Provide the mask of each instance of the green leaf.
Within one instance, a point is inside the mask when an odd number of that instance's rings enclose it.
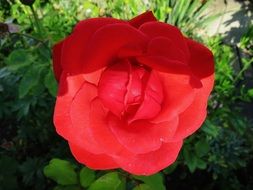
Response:
[[[75,173],[74,167],[71,163],[65,160],[62,160],[54,158],[50,162],[44,169],[44,174],[49,178],[57,182],[58,184],[63,185],[73,185],[78,183],[77,176],[76,171]]]
[[[82,187],[87,187],[94,182],[95,178],[95,172],[92,170],[86,167],[85,167],[81,169],[80,174],[80,182]]]
[[[183,157],[184,155],[185,162],[189,169],[192,174],[196,169],[197,165],[197,158],[193,152],[194,151],[190,151],[186,145],[183,150]]]
[[[212,137],[217,137],[219,133],[219,128],[210,121],[208,120],[206,120],[204,124],[201,128],[201,130],[202,130],[209,135],[214,136]]]
[[[203,139],[199,141],[195,144],[195,148],[196,154],[200,157],[202,157],[208,153],[210,149],[210,147],[207,141]]]
[[[31,67],[25,72],[25,73],[20,82],[19,87],[19,98],[22,98],[28,94],[30,90],[38,84],[40,77],[41,68],[40,65],[35,65]]]
[[[29,52],[25,50],[20,49],[12,51],[6,60],[7,66],[10,70],[14,71],[26,66],[30,65],[33,61],[33,57],[31,56],[30,52]]]
[[[199,158],[197,160],[197,167],[200,169],[206,169],[207,165],[207,163],[203,160]]]
[[[163,183],[163,177],[161,173],[159,173],[149,176],[137,176],[133,175],[134,178],[143,182],[147,185],[152,189],[159,190],[164,190],[166,189]]]
[[[200,15],[201,16],[202,13],[209,7],[212,2],[211,0],[207,0],[206,2],[201,4],[202,5],[198,8],[198,12],[197,10],[193,16],[193,18],[197,19]]]
[[[253,98],[253,88],[251,89],[249,89],[248,92],[247,92],[249,97]]]
[[[44,79],[44,84],[48,90],[51,95],[55,97],[57,92],[57,83],[54,77],[52,70],[50,69],[48,73],[46,75]]]
[[[124,185],[122,188],[122,183],[124,183],[119,177],[118,173],[116,172],[111,172],[109,173],[108,173],[99,178],[91,184],[88,190],[120,190],[125,189]]]
[[[182,10],[181,10],[179,15],[178,18],[178,23],[181,23],[183,18],[187,18],[188,17],[187,13],[187,9],[188,10],[191,3],[191,1],[190,0],[187,0],[183,2],[182,0],[183,3]]]
[[[132,190],[155,190],[157,189],[152,189],[149,185],[145,184],[141,184],[137,186]]]
[[[200,1],[196,0],[194,0],[194,1],[190,3],[190,6],[188,10],[187,11],[187,16],[191,19],[196,11],[199,7],[201,3]]]

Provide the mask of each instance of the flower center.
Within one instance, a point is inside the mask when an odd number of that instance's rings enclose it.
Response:
[[[121,118],[125,118],[130,122],[140,119],[149,119],[153,117],[158,114],[161,108],[161,104],[163,99],[163,92],[161,84],[158,77],[156,76],[154,72],[142,66],[137,64],[133,61],[130,62],[128,59],[124,59],[108,67],[102,74],[99,82],[98,91],[98,95],[102,102],[104,106],[108,108],[112,113]]]

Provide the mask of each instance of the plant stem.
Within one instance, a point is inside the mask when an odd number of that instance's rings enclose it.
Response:
[[[34,19],[37,30],[38,33],[41,38],[42,36],[43,32],[42,34],[42,29],[40,24],[38,16],[36,12],[33,7],[33,5],[32,5],[30,6],[29,6],[32,12]]]
[[[21,36],[32,39],[36,41],[40,44],[41,44],[50,52],[51,52],[51,48],[46,44],[46,42],[40,39],[28,34],[20,33],[10,33],[10,35],[16,35]]]

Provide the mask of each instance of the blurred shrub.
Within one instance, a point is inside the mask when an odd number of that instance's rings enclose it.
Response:
[[[105,15],[123,19],[128,19],[145,11],[149,9],[153,10],[155,15],[158,20],[169,23],[173,25],[177,26],[186,34],[192,36],[193,34],[198,35],[199,31],[203,30],[205,27],[221,15],[222,14],[213,14],[206,11],[212,1],[210,0],[205,1],[197,0],[166,0],[168,1],[160,0],[107,0],[104,1],[100,0],[91,0],[91,2],[95,3]]]

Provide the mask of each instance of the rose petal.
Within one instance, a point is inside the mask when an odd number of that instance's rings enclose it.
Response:
[[[196,76],[199,78],[204,78],[213,74],[214,72],[214,60],[212,52],[207,48],[201,44],[195,41],[188,39],[186,39],[190,52],[191,55],[189,63],[191,69],[195,76]]]
[[[62,70],[61,60],[62,52],[62,48],[64,41],[65,40],[61,41],[53,46],[53,51],[52,55],[53,59],[53,69],[56,80],[59,81],[61,76]]]
[[[191,67],[193,72],[196,76],[201,78],[201,83],[204,86],[196,91],[196,97],[193,102],[184,112],[179,115],[179,125],[176,133],[174,139],[181,139],[185,138],[195,132],[202,124],[205,119],[206,115],[206,110],[208,97],[210,94],[213,87],[214,81],[214,62],[212,54],[207,48],[200,44],[194,41],[188,39],[189,50],[190,48],[191,58],[189,64]]]
[[[79,141],[79,145],[88,151],[96,154],[100,153],[104,153],[105,151],[96,140],[93,134],[91,127],[93,121],[92,117],[91,103],[93,99],[97,97],[97,88],[94,86],[88,83],[84,83],[81,88],[75,96],[72,102],[70,110],[70,118],[72,122],[72,133],[76,133],[75,138],[76,139],[69,139],[69,141],[75,143],[75,145],[78,139]]]
[[[124,103],[125,101],[126,106],[139,104],[141,100],[143,91],[143,87],[144,79],[148,74],[148,73],[143,67],[131,65],[130,71],[129,74],[129,78],[127,86],[127,94],[126,92]]]
[[[157,72],[152,71],[149,76],[149,78],[146,84],[146,86],[144,90],[144,97],[142,102],[139,108],[133,117],[129,118],[130,120],[130,122],[134,120],[143,119],[150,119],[154,117],[159,113],[161,109],[161,105],[163,100],[163,88],[159,79],[156,73]]]
[[[124,46],[123,46],[120,48],[119,49],[117,55],[118,57],[122,59],[123,58],[129,58],[142,55],[145,49],[143,49],[143,47],[138,44],[128,44]]]
[[[108,114],[108,110],[104,108],[103,104],[102,103],[99,99],[98,97],[91,102],[90,103],[90,111],[89,115],[90,121],[89,129],[90,129],[95,141],[98,143],[100,148],[104,149],[104,151],[108,154],[118,154],[123,151],[124,151],[124,147],[120,144],[113,134],[108,125],[108,120],[107,116]]]
[[[112,24],[104,27],[95,32],[93,36],[87,44],[87,48],[82,55],[82,59],[84,63],[82,69],[81,69],[84,73],[88,73],[104,67],[112,63],[115,58],[117,58],[117,53],[121,47],[125,46],[129,44],[136,44],[140,46],[144,46],[147,40],[146,36],[142,33],[133,27],[129,25],[125,24]]]
[[[84,77],[86,81],[91,83],[97,86],[98,86],[99,81],[101,77],[101,75],[105,68],[101,68],[103,69],[100,69],[96,71],[89,73],[83,74]]]
[[[83,75],[67,76],[65,72],[63,72],[60,82],[59,92],[57,98],[54,114],[54,124],[56,128],[58,134],[67,140],[85,147],[92,152],[96,153],[100,153],[104,151],[97,145],[97,144],[89,131],[89,112],[90,102],[93,98],[97,96],[97,91],[95,87],[89,83],[85,82]]]
[[[71,92],[69,93],[64,93],[64,96],[58,96],[57,101],[56,108],[54,118],[56,128],[58,133],[70,142],[78,145],[88,151],[95,154],[100,154],[106,152],[112,153],[121,151],[122,147],[117,141],[114,137],[110,130],[108,130],[107,121],[106,119],[107,113],[99,99],[97,99],[97,90],[95,86],[89,83],[85,82],[77,88],[77,83],[83,81],[83,75],[77,75],[73,76],[69,76],[67,80],[65,85],[61,79],[61,88],[66,92]],[[73,89],[69,91],[65,88]]]
[[[130,64],[127,60],[124,60],[120,62],[107,68],[102,74],[100,80],[98,90],[98,95],[101,100],[103,103],[103,105],[116,115],[120,117],[125,108],[124,99],[127,92],[127,85],[129,80]]]
[[[111,18],[95,18],[93,19],[89,19],[79,22],[76,26],[73,33],[69,36],[65,40],[62,51],[62,66],[64,70],[71,74],[77,74],[82,72],[81,67],[85,64],[86,64],[85,60],[83,60],[82,55],[85,54],[86,49],[89,48],[88,42],[97,30],[102,27],[109,24],[120,23],[126,23],[123,21]]]
[[[156,150],[160,148],[162,142],[166,142],[172,139],[177,128],[178,122],[178,117],[174,118],[170,121],[165,122],[156,124],[151,123],[146,120],[141,120],[135,121],[128,125],[125,120],[121,120],[114,115],[109,113],[108,119],[108,123],[112,132],[120,143],[127,149],[131,152],[135,154],[141,154]]]
[[[151,121],[154,122],[162,122],[170,120],[170,119],[175,117],[186,109],[193,101],[195,97],[196,92],[195,88],[191,86],[190,81],[191,83],[191,76],[185,75],[181,75],[171,74],[159,72],[158,74],[162,83],[164,91],[164,97],[161,112]]]
[[[127,152],[123,155],[113,157],[116,163],[123,169],[127,171],[132,174],[139,175],[150,175],[154,174],[163,169],[171,164],[175,161],[182,146],[182,141],[177,142],[164,143],[160,149],[144,154],[139,154],[137,155],[131,154]]]
[[[165,37],[171,40],[174,46],[181,50],[185,53],[187,61],[189,57],[189,50],[186,42],[181,32],[177,27],[170,25],[166,23],[158,22],[147,22],[140,26],[139,30],[146,34],[147,35],[152,38],[159,37]]]
[[[143,24],[147,22],[156,21],[157,21],[157,20],[153,14],[152,11],[147,11],[131,19],[129,22],[131,25],[137,28]]]
[[[185,52],[184,52],[176,46],[174,44],[171,40],[165,37],[155,37],[149,42],[148,47],[147,53],[148,55],[159,56],[163,56],[169,59],[170,60],[176,60],[183,63],[187,63]]]
[[[214,75],[212,75],[204,79],[202,79],[203,86],[204,87],[198,90],[197,89],[196,97],[191,105],[183,112],[179,115],[179,123],[178,128],[173,138],[176,140],[185,138],[190,135],[194,133],[196,130],[200,128],[205,119],[207,111],[206,110],[208,97],[213,87]]]
[[[83,164],[92,169],[97,170],[115,169],[119,167],[114,161],[112,158],[104,154],[93,154],[86,150],[82,147],[72,143],[69,143],[70,148],[72,153],[78,162],[82,163]]]
[[[63,72],[60,79],[59,89],[58,91],[57,98],[65,98],[65,97],[69,98],[73,98],[76,94],[77,92],[81,87],[85,81],[84,75],[82,75],[70,76],[67,72],[63,71]],[[63,110],[58,110],[61,111],[65,111]],[[67,111],[69,110],[64,110]]]
[[[144,55],[142,56],[140,56],[136,57],[137,61],[140,63],[148,66],[155,70],[163,72],[179,74],[185,74],[190,75],[191,73],[189,66],[177,60],[171,60],[163,56]]]

